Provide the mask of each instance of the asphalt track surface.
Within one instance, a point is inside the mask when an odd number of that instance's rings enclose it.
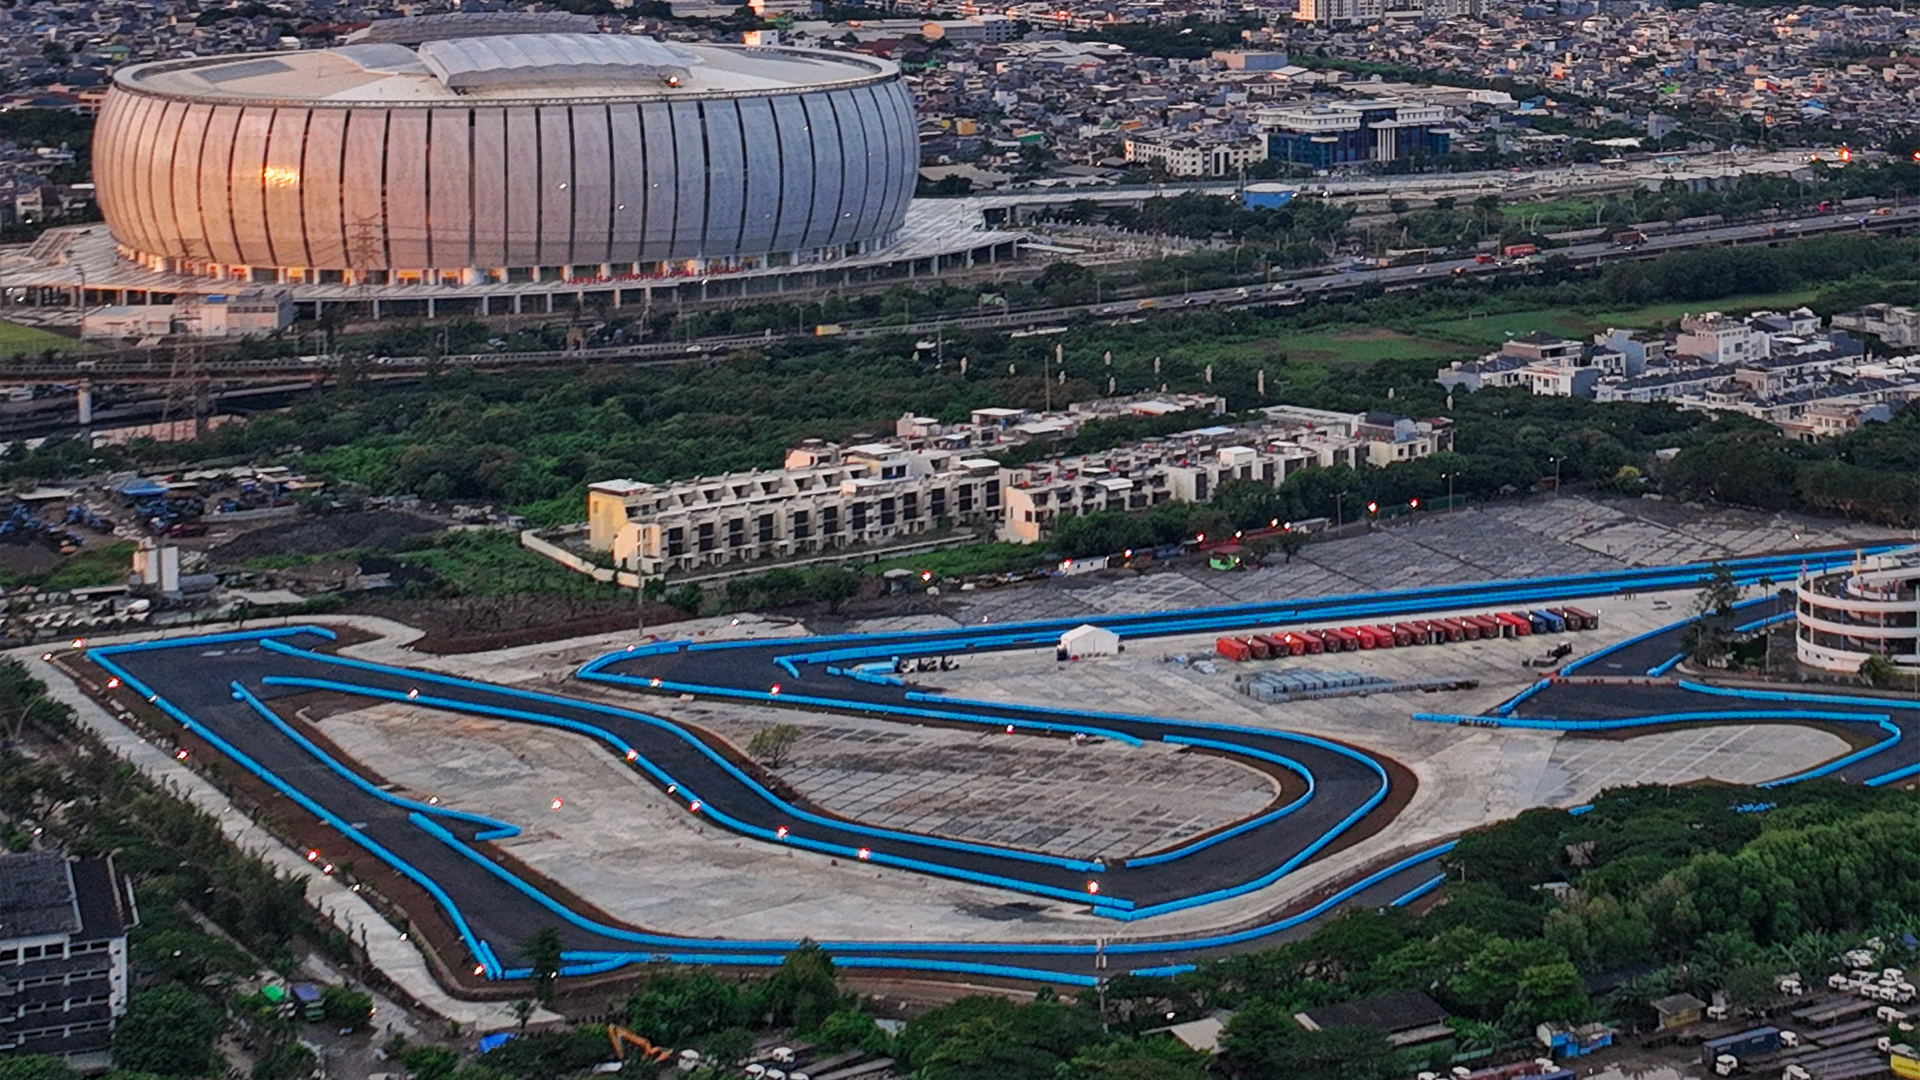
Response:
[[[94,648],[88,656],[207,742],[424,888],[465,943],[476,971],[494,979],[526,975],[516,944],[541,926],[560,928],[568,974],[585,974],[647,961],[759,966],[777,963],[796,942],[698,938],[652,933],[575,910],[494,860],[486,843],[518,832],[512,824],[397,797],[329,757],[275,711],[275,701],[319,690],[433,710],[564,728],[597,740],[689,811],[746,837],[1071,903],[1150,935],[1152,917],[1249,893],[1281,880],[1366,820],[1392,793],[1387,764],[1365,749],[1303,735],[1196,721],[959,700],[915,691],[880,671],[898,658],[1053,645],[1074,620],[892,634],[634,646],[596,659],[577,672],[581,679],[648,692],[688,693],[913,722],[971,726],[1012,736],[1182,743],[1295,774],[1284,801],[1232,826],[1145,856],[1105,863],[903,832],[813,813],[788,803],[672,721],[633,709],[330,655],[324,628],[298,627]],[[1370,875],[1306,910],[1233,932],[1159,940],[1020,942],[840,941],[823,943],[841,967],[1016,977],[1084,985],[1121,972],[1162,974],[1186,969],[1198,959],[1270,945],[1309,932],[1316,920],[1339,907],[1404,904],[1438,885],[1441,844]],[[1591,682],[1572,669],[1567,680],[1545,681],[1486,717],[1418,716],[1425,720],[1575,729],[1686,721],[1810,720],[1869,724],[1881,742],[1814,771],[1874,783],[1920,771],[1920,739],[1905,734],[1920,710],[1811,694],[1759,701],[1655,678]],[[1095,619],[1126,638],[1268,629],[1308,622],[1381,620],[1446,610],[1529,607],[1630,592],[1698,587],[1715,565],[1705,563]],[[1678,625],[1625,643],[1574,665],[1643,674],[1678,650]],[[1781,555],[1723,561],[1739,581],[1788,580],[1802,568],[1846,564],[1852,551]]]

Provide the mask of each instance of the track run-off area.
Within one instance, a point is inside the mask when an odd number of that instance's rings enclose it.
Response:
[[[1256,815],[1151,853],[1115,861],[1088,860],[869,825],[794,804],[681,723],[635,708],[335,655],[328,628],[299,626],[93,646],[83,656],[196,736],[425,892],[463,945],[474,975],[507,980],[529,974],[517,944],[542,926],[560,930],[565,975],[595,974],[641,963],[776,966],[798,941],[678,936],[621,924],[495,857],[489,843],[519,834],[517,824],[394,793],[366,773],[378,764],[341,760],[276,709],[276,703],[318,693],[445,714],[554,728],[592,738],[691,815],[752,843],[788,847],[1079,906],[1112,922],[1114,936],[1052,941],[822,941],[841,968],[1001,977],[1090,986],[1115,973],[1174,974],[1205,958],[1286,941],[1340,907],[1405,905],[1439,886],[1446,843],[1414,853],[1352,881],[1309,906],[1224,932],[1155,937],[1151,919],[1267,889],[1338,844],[1360,844],[1391,817],[1406,769],[1362,747],[1304,734],[1206,721],[977,701],[923,692],[872,668],[898,659],[1054,647],[1062,632],[1088,620],[1129,638],[1260,630],[1297,623],[1410,616],[1469,607],[1530,607],[1611,595],[1697,588],[1724,566],[1742,586],[1846,566],[1859,551],[1804,552],[1546,578],[1477,583],[1126,616],[877,634],[637,644],[587,662],[574,676],[603,687],[975,729],[1020,738],[1093,738],[1127,745],[1170,744],[1236,759],[1284,779],[1282,797]],[[1670,677],[1687,625],[1682,621],[1581,658],[1484,715],[1414,714],[1415,721],[1581,731],[1677,724],[1778,722],[1858,725],[1869,736],[1862,748],[1776,784],[1826,775],[1877,786],[1920,774],[1920,706],[1883,697],[1721,688]],[[1779,619],[1749,605],[1742,629]]]

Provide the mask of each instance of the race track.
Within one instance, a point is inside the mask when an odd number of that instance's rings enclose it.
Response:
[[[515,944],[543,925],[561,928],[568,975],[657,961],[736,965],[775,965],[797,942],[694,938],[654,933],[575,909],[490,856],[488,841],[516,834],[515,825],[396,796],[330,756],[274,710],[277,700],[321,691],[445,712],[561,728],[595,739],[690,812],[744,837],[1079,905],[1113,921],[1122,941],[994,942],[835,941],[823,943],[841,967],[1005,976],[1088,986],[1118,972],[1167,973],[1209,956],[1285,941],[1340,906],[1404,904],[1438,885],[1442,845],[1401,860],[1301,912],[1233,933],[1143,941],[1154,917],[1266,889],[1332,846],[1385,823],[1397,769],[1366,749],[1305,735],[1198,721],[960,700],[922,693],[860,666],[908,657],[1047,647],[1078,621],[1011,624],[930,632],[636,646],[598,658],[576,673],[583,680],[644,692],[685,693],[910,722],[972,726],[1021,736],[1183,744],[1242,759],[1293,777],[1283,801],[1231,826],[1144,856],[1106,863],[886,829],[809,811],[783,799],[679,724],[641,711],[332,655],[325,628],[299,627],[96,647],[86,655],[174,719],[426,891],[464,944],[475,972],[499,979],[526,975]],[[1679,650],[1678,624],[1593,655],[1482,718],[1421,714],[1421,720],[1570,729],[1687,722],[1814,721],[1865,725],[1874,743],[1812,773],[1883,784],[1920,770],[1920,740],[1908,732],[1920,710],[1894,702],[1818,695],[1737,696],[1648,674]],[[1306,622],[1380,619],[1472,607],[1527,607],[1623,593],[1698,587],[1713,572],[1710,563],[1541,579],[1473,584],[1092,620],[1129,638],[1264,629]],[[1756,557],[1723,562],[1743,584],[1850,562],[1850,551]]]

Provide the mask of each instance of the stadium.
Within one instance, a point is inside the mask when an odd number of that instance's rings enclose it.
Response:
[[[890,62],[850,53],[664,42],[639,36],[518,31],[543,25],[496,16],[453,16],[380,22],[350,44],[322,50],[158,61],[119,70],[102,108],[93,149],[99,202],[119,258],[163,278],[296,286],[470,286],[641,281],[818,266],[884,251],[899,238],[916,178],[918,141],[911,96]]]

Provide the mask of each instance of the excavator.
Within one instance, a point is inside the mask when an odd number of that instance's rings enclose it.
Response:
[[[625,1028],[615,1025],[609,1025],[607,1032],[616,1060],[624,1064],[627,1057],[627,1044],[631,1044],[643,1060],[663,1062],[669,1059],[672,1053],[670,1049],[657,1047],[648,1040]]]

